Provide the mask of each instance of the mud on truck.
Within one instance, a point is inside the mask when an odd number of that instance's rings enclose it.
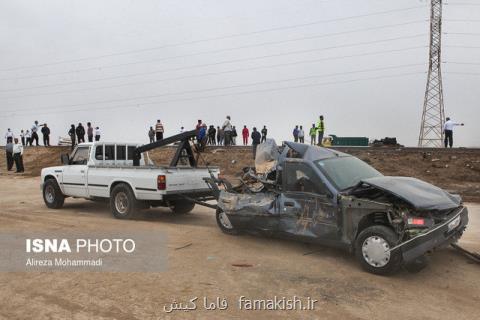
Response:
[[[426,265],[425,254],[437,248],[455,242],[460,238],[468,223],[468,209],[463,206],[461,198],[423,181],[414,178],[385,176],[366,163],[355,157],[335,150],[302,144],[286,142],[279,148],[272,139],[258,146],[255,168],[245,168],[239,184],[221,190],[211,183],[219,202],[216,214],[217,224],[224,233],[234,235],[242,232],[259,233],[342,248],[354,254],[363,268],[369,272],[382,275],[391,274],[403,266],[412,271],[419,270]]]

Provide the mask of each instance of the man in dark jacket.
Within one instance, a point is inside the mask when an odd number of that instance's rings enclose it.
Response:
[[[71,139],[71,149],[73,150],[76,143],[76,132],[75,127],[72,123],[70,130],[68,132],[69,136]]]
[[[208,130],[208,144],[211,145],[216,145],[216,130],[214,126],[212,125],[211,124]]]
[[[9,140],[5,147],[6,153],[7,170],[10,171],[12,168],[14,163],[13,154],[13,141]]]
[[[43,140],[44,146],[50,146],[49,141],[50,130],[47,125],[46,123],[42,126],[41,132],[43,136]]]
[[[265,125],[264,125],[263,129],[261,131],[262,138],[261,139],[261,143],[265,142],[267,137],[267,133],[268,131]]]
[[[85,137],[84,139],[85,134],[85,130],[81,123],[79,123],[76,129],[76,134],[78,139],[78,143],[86,142],[85,141]]]
[[[253,152],[253,156],[254,160],[256,157],[256,153],[257,145],[260,144],[261,139],[261,135],[260,132],[257,131],[256,127],[253,127],[253,131],[251,135]]]

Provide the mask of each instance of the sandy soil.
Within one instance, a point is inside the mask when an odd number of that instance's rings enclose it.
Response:
[[[478,317],[480,298],[480,268],[450,248],[442,249],[431,256],[430,265],[418,274],[411,274],[403,271],[392,277],[380,277],[363,272],[349,254],[336,250],[294,242],[246,235],[237,237],[225,235],[217,228],[212,210],[197,207],[191,215],[174,216],[166,209],[153,209],[146,212],[136,221],[122,221],[114,219],[106,205],[84,200],[67,199],[65,206],[62,210],[50,210],[44,206],[39,187],[39,179],[3,175],[0,179],[0,227],[3,232],[14,230],[46,231],[59,229],[67,231],[122,230],[133,227],[137,230],[155,230],[166,232],[168,236],[168,271],[158,273],[0,273],[0,319],[166,319],[172,318],[211,319],[227,318],[238,319],[293,319],[474,319]],[[319,301],[313,311],[279,312],[275,311],[239,311],[236,302],[241,295],[257,299],[287,296],[310,297]],[[228,311],[207,311],[200,308],[196,311],[167,314],[162,309],[174,299],[185,302],[195,296],[213,298],[218,297],[229,299]],[[480,204],[469,204],[471,223],[461,242],[467,248],[480,252]],[[251,267],[233,267],[236,262],[251,263]],[[192,245],[180,250],[173,249],[189,243]]]

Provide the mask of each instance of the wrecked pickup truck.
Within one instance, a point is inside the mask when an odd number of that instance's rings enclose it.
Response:
[[[222,231],[228,234],[235,234],[245,231],[295,239],[303,241],[344,248],[355,254],[362,267],[371,273],[384,275],[393,273],[402,265],[413,271],[417,265],[426,265],[425,254],[436,248],[457,241],[461,236],[468,222],[468,213],[459,196],[451,194],[435,186],[414,178],[385,176],[358,158],[330,149],[289,142],[278,148],[273,140],[258,146],[255,168],[246,168],[238,186],[221,190],[217,188],[218,206],[216,216],[218,225]]]

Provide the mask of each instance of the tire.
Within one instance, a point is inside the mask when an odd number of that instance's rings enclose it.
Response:
[[[195,203],[188,201],[184,200],[186,201],[181,201],[171,202],[169,206],[173,213],[176,214],[187,214],[191,212],[195,206]]]
[[[115,186],[112,190],[110,198],[110,205],[113,216],[118,219],[133,219],[139,208],[138,202],[132,190],[127,184],[122,183]]]
[[[389,253],[382,252],[386,250],[393,248],[398,241],[398,237],[392,229],[382,225],[374,225],[366,228],[360,232],[355,242],[355,254],[363,269],[371,273],[379,275],[388,275],[392,274],[398,270],[402,263],[401,251],[397,250]]]
[[[225,213],[219,208],[217,208],[216,213],[216,218],[217,224],[223,233],[225,233],[231,235],[238,235],[240,232],[233,226]]]
[[[47,180],[46,180],[43,186],[43,190],[42,192],[44,201],[48,208],[55,209],[59,209],[63,206],[65,198],[58,184],[55,179],[49,179]]]

